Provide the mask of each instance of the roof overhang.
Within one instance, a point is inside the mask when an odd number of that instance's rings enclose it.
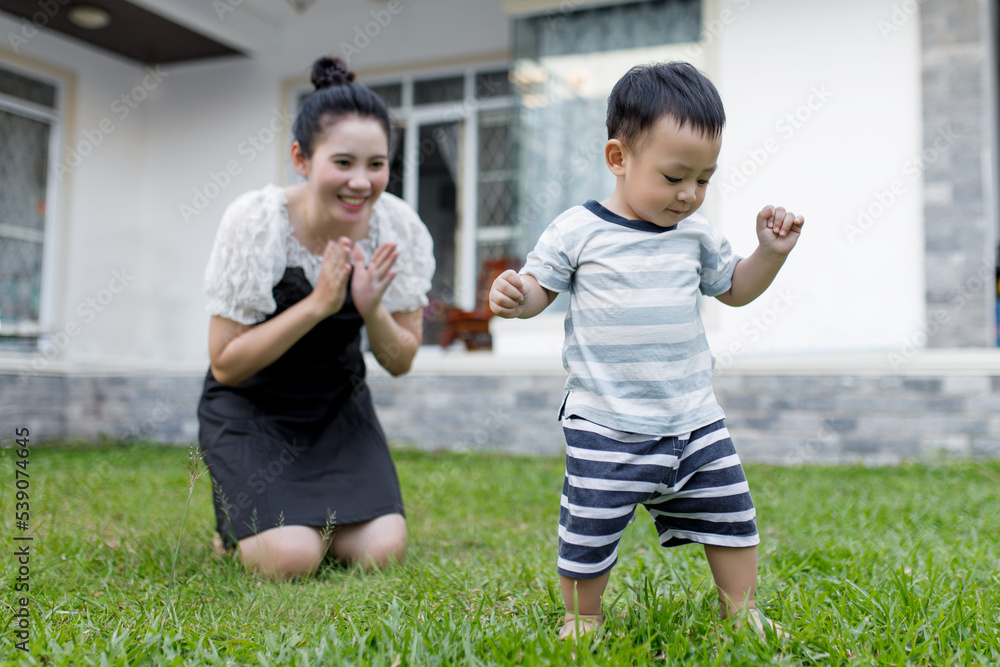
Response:
[[[56,31],[136,62],[147,64],[165,64],[225,57],[252,55],[273,46],[277,33],[275,26],[258,18],[234,1],[208,2],[204,0],[21,0],[0,0],[0,11],[25,20],[31,28]],[[110,22],[104,27],[89,30],[71,21],[71,8],[86,5],[100,8],[110,16]]]

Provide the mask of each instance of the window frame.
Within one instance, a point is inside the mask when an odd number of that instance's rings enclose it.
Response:
[[[64,147],[64,137],[68,136],[67,127],[67,111],[70,107],[71,75],[0,52],[0,68],[54,87],[56,91],[54,104],[52,108],[0,93],[0,110],[44,123],[49,125],[48,161],[45,188],[45,213],[40,242],[36,235],[17,231],[13,226],[8,227],[0,220],[0,235],[9,238],[19,238],[42,243],[42,260],[39,295],[38,317],[36,321],[3,322],[0,338],[35,338],[34,348],[53,330],[58,296],[58,270],[59,266],[63,191],[68,175],[61,177],[56,172]]]

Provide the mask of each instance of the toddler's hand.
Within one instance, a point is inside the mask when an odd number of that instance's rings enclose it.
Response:
[[[504,318],[516,318],[522,313],[524,305],[530,290],[526,287],[520,275],[514,269],[508,269],[495,280],[491,288],[489,296],[489,304],[492,311],[497,315]]]
[[[757,214],[756,227],[759,245],[780,255],[787,255],[798,241],[804,222],[804,216],[796,215],[782,207],[774,207],[768,204]]]

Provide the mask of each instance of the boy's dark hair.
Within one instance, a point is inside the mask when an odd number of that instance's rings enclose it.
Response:
[[[664,116],[671,116],[682,126],[689,125],[711,139],[719,136],[725,123],[725,113],[719,93],[711,81],[688,62],[670,62],[636,66],[629,70],[614,86],[608,100],[607,124],[609,140],[617,138],[627,147],[633,148],[642,134]]]
[[[381,98],[365,86],[354,82],[355,74],[349,70],[340,58],[321,57],[312,65],[311,80],[315,88],[314,92],[306,98],[293,126],[293,134],[306,157],[312,157],[315,140],[321,136],[329,126],[343,116],[352,115],[376,120],[384,128],[387,138],[390,134],[390,119],[388,111]]]

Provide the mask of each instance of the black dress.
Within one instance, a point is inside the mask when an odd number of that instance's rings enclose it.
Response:
[[[271,365],[234,387],[222,385],[208,371],[199,405],[199,442],[212,479],[218,531],[228,548],[244,538],[280,525],[330,526],[352,524],[404,511],[396,472],[366,384],[364,359],[360,350],[360,332],[363,320],[354,306],[349,287],[342,310],[319,323]],[[277,307],[269,320],[307,296],[313,290],[301,268],[289,267],[272,291]]]

